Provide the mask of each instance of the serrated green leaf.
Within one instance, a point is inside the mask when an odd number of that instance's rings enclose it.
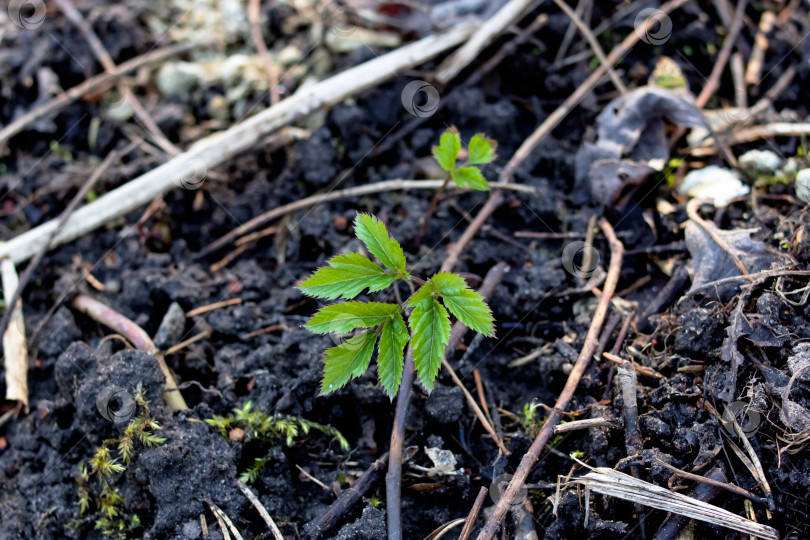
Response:
[[[457,130],[453,126],[444,132],[441,136],[439,146],[432,146],[432,153],[439,164],[446,171],[451,172],[455,170],[456,162],[461,146],[461,140]]]
[[[417,305],[417,304],[430,297],[433,293],[433,287],[431,283],[427,281],[409,300],[408,305],[412,307]]]
[[[458,168],[452,178],[459,187],[463,187],[467,186],[476,190],[486,191],[490,189],[489,186],[480,170],[474,166],[470,166],[468,167],[462,167]]]
[[[420,381],[426,390],[431,391],[440,366],[449,337],[451,328],[448,314],[444,307],[435,298],[431,297],[418,303],[414,308],[409,318],[412,335],[412,344],[414,363]]]
[[[358,214],[355,220],[355,233],[358,238],[363,241],[369,251],[382,262],[385,266],[402,274],[406,274],[406,260],[402,248],[398,242],[388,234],[388,232],[383,223],[375,217],[367,214]]]
[[[369,365],[378,333],[374,331],[368,331],[351,338],[340,345],[326,350],[324,376],[321,387],[321,395],[326,395],[342,387],[351,379],[362,375]]]
[[[466,283],[460,276],[450,273],[442,273],[432,276],[431,281],[434,289],[442,298],[444,304],[457,319],[467,326],[475,331],[490,337],[494,334],[493,317],[490,309],[481,295],[467,287]]]
[[[322,308],[311,317],[305,326],[311,332],[320,334],[333,332],[340,334],[349,332],[359,327],[366,328],[382,324],[395,313],[399,312],[400,307],[396,304],[373,302],[361,302],[353,301],[329,305]]]
[[[494,140],[486,137],[482,134],[476,134],[471,138],[468,148],[468,163],[472,165],[477,164],[483,164],[492,162],[496,158],[495,150],[497,147],[497,142]]]
[[[320,268],[296,288],[309,296],[329,299],[344,298],[349,299],[353,298],[367,288],[371,292],[379,291],[389,286],[397,279],[397,275],[389,273],[372,261],[358,253],[348,253],[335,256],[327,262],[329,266]]]
[[[407,327],[400,313],[398,311],[382,325],[378,349],[378,373],[380,382],[388,396],[392,399],[397,393],[401,382],[403,367],[403,348],[410,338]]]

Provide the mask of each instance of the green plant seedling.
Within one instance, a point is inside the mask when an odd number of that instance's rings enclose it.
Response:
[[[327,299],[352,299],[365,290],[372,292],[383,290],[399,279],[414,282],[422,286],[403,304],[350,301],[325,306],[312,316],[305,327],[314,333],[356,334],[344,342],[326,351],[324,374],[321,387],[321,395],[329,394],[365,372],[377,345],[377,367],[380,384],[391,399],[397,394],[401,383],[404,361],[404,348],[410,342],[415,368],[421,383],[426,390],[431,391],[441,363],[451,328],[448,310],[462,323],[473,330],[487,336],[494,336],[493,318],[489,307],[478,293],[468,288],[463,278],[453,273],[438,273],[425,281],[410,275],[406,269],[406,260],[400,244],[390,236],[382,222],[370,215],[358,214],[354,224],[355,234],[385,268],[359,253],[340,254],[330,259],[327,267],[320,268],[297,287],[308,296]],[[407,325],[403,316],[410,307]]]
[[[492,162],[496,157],[497,142],[480,133],[473,136],[468,144],[468,159],[459,166],[458,162],[458,156],[461,149],[461,140],[458,130],[454,127],[449,127],[441,136],[439,146],[432,146],[432,153],[442,169],[448,172],[457,186],[462,187],[469,187],[473,189],[485,191],[490,189],[478,165]]]

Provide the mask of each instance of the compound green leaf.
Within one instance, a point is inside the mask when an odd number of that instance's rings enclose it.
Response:
[[[373,302],[362,302],[352,301],[325,306],[312,316],[306,324],[306,328],[314,333],[336,333],[341,334],[349,332],[359,327],[366,328],[381,324],[390,319],[393,314],[399,312],[400,307],[396,304]]]
[[[377,358],[379,380],[387,395],[392,399],[397,393],[402,379],[403,363],[403,349],[410,338],[407,327],[400,313],[396,312],[382,326],[378,348],[378,360]]]
[[[432,152],[439,165],[446,171],[451,172],[455,170],[456,162],[458,154],[461,148],[461,140],[458,132],[453,126],[444,132],[441,136],[439,146],[432,146]]]
[[[457,319],[470,328],[489,337],[494,334],[493,317],[490,309],[480,294],[468,288],[463,278],[455,274],[449,273],[442,273],[432,276],[431,281],[434,289],[442,298],[444,304]]]
[[[398,242],[390,236],[383,223],[375,217],[365,214],[358,214],[355,221],[355,231],[356,235],[366,246],[370,253],[377,257],[385,266],[402,274],[406,274],[406,260],[402,248]]]
[[[326,395],[344,386],[350,379],[360,376],[365,372],[369,365],[378,333],[374,331],[368,331],[353,337],[340,345],[326,350],[324,376],[321,387],[321,395]]]
[[[471,138],[468,148],[468,163],[472,165],[477,164],[483,164],[492,162],[496,158],[495,150],[497,146],[497,142],[484,136],[483,134],[476,134]]]
[[[302,283],[298,287],[305,295],[328,299],[344,298],[349,299],[353,298],[367,288],[371,292],[379,291],[389,286],[397,279],[397,275],[389,273],[372,261],[358,253],[348,253],[335,256],[327,262],[329,266],[320,268]]]
[[[418,303],[413,310],[409,318],[412,335],[412,346],[415,369],[424,388],[431,391],[441,363],[451,330],[449,317],[447,311],[436,299],[431,296]]]
[[[467,186],[476,190],[486,191],[490,189],[488,184],[480,170],[474,166],[470,166],[468,167],[460,167],[452,177],[454,181],[459,187],[463,187]]]
[[[433,293],[433,287],[431,283],[427,281],[409,300],[408,304],[411,308],[417,305],[417,304],[430,297]]]

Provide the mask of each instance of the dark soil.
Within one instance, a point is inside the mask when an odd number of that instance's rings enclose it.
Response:
[[[441,87],[443,109],[427,119],[415,118],[401,107],[400,90],[414,77],[403,74],[332,109],[310,137],[278,150],[261,145],[211,172],[201,191],[173,190],[164,197],[165,208],[146,221],[142,236],[135,230],[141,211],[48,253],[22,297],[31,357],[29,377],[30,407],[0,427],[0,538],[101,538],[92,511],[80,516],[76,476],[104,440],[120,436],[124,427],[101,416],[95,400],[103,388],[144,386],[164,444],[139,449],[116,482],[129,514],[140,518],[132,538],[222,538],[206,500],[211,500],[229,516],[245,538],[270,537],[266,527],[234,481],[260,457],[268,461],[251,486],[287,537],[294,538],[389,447],[394,408],[379,386],[374,369],[328,397],[318,397],[323,352],[333,341],[301,328],[320,304],[292,287],[332,255],[359,248],[348,225],[359,211],[377,214],[405,247],[414,275],[432,275],[488,196],[479,192],[444,197],[420,245],[412,246],[432,192],[395,192],[335,202],[291,215],[278,235],[262,238],[218,272],[210,269],[228,250],[201,259],[195,255],[216,239],[264,211],[335,186],[349,187],[392,178],[423,178],[430,148],[449,124],[458,127],[464,140],[481,131],[498,140],[499,159],[484,171],[490,181],[534,128],[592,72],[586,60],[560,69],[551,65],[570,21],[547,2],[534,15],[548,13],[547,25],[474,85]],[[654,196],[605,209],[575,177],[575,154],[615,89],[600,85],[521,165],[514,180],[537,189],[537,195],[511,193],[465,250],[457,269],[474,282],[496,263],[506,260],[512,268],[491,299],[498,339],[468,339],[449,359],[468,389],[475,393],[473,369],[480,370],[487,399],[513,455],[503,458],[448,375],[442,371],[432,395],[417,389],[408,414],[406,445],[420,448],[403,475],[402,512],[405,539],[418,539],[468,513],[481,486],[514,471],[547,411],[537,407],[533,427],[516,421],[532,403],[552,406],[584,341],[597,300],[563,265],[560,254],[570,239],[534,240],[513,235],[519,231],[584,233],[591,215],[608,215],[627,250],[618,291],[650,277],[622,297],[643,312],[670,278],[666,263],[691,264],[686,250],[648,255],[647,248],[684,241],[685,204],[666,184],[655,193],[676,208],[669,214],[657,213]],[[732,483],[762,496],[763,490],[730,448],[730,438],[706,404],[723,413],[726,381],[734,380],[733,399],[747,401],[761,420],[749,440],[760,458],[776,504],[770,520],[764,504],[752,504],[756,519],[798,539],[809,535],[810,452],[796,439],[779,392],[793,373],[789,361],[810,336],[810,306],[797,295],[779,293],[804,287],[805,278],[757,281],[742,310],[747,320],[736,345],[744,361],[734,369],[722,352],[740,290],[721,301],[707,293],[676,299],[663,306],[646,333],[629,332],[619,351],[634,347],[636,362],[659,372],[662,379],[639,376],[638,403],[643,452],[634,458],[643,480],[687,492],[695,483],[674,477],[657,459],[699,475],[719,466]],[[0,165],[0,230],[5,240],[58,216],[101,158],[128,145],[136,123],[114,120],[99,100],[78,100],[43,126],[36,124],[10,140]],[[604,416],[615,427],[576,431],[553,441],[527,479],[537,535],[546,538],[641,538],[638,509],[629,502],[595,496],[586,530],[583,504],[574,491],[563,490],[554,516],[550,501],[558,475],[585,472],[564,456],[575,451],[592,466],[615,467],[626,457],[621,395],[612,383],[613,364],[593,361],[581,380],[567,420]],[[0,46],[0,123],[5,125],[38,103],[37,70],[50,70],[65,89],[103,71],[75,27],[51,4],[40,28],[24,32],[11,24]],[[88,293],[155,335],[172,302],[186,310],[237,297],[241,302],[186,319],[180,333],[164,349],[205,330],[209,336],[166,358],[191,408],[178,413],[163,406],[163,378],[153,357],[127,348],[111,332],[70,308],[70,297]],[[663,49],[640,43],[621,64],[623,81],[632,87],[644,84],[659,55],[690,50],[685,72],[693,89],[701,88],[722,42],[715,29],[722,25],[711,4],[689,3],[672,15],[674,33]],[[715,214],[721,229],[759,228],[753,238],[796,259],[796,269],[808,269],[807,215],[786,197],[762,197],[754,207],[748,197]],[[350,443],[350,453],[316,430],[287,443],[226,439],[202,420],[229,413],[249,400],[255,410],[301,417],[338,428]],[[117,64],[149,51],[157,44],[148,22],[160,9],[138,1],[114,6],[96,0],[77,3]],[[226,91],[218,82],[196,89],[184,99],[162,95],[151,82],[136,91],[166,135],[181,148],[210,131],[209,99]],[[773,107],[807,117],[808,39],[793,51],[792,44],[809,29],[795,21],[774,32],[764,68],[768,87],[792,63],[798,74]],[[384,485],[380,482],[327,536],[342,539],[386,538]],[[103,194],[163,161],[137,147],[105,175],[93,191]],[[429,477],[428,447],[452,451],[460,474]],[[271,47],[291,6],[266,7],[265,39]],[[337,71],[383,52],[364,47],[333,59]],[[633,29],[631,16],[600,37],[607,51]],[[722,491],[712,503],[746,517],[743,498]],[[789,398],[805,410],[810,404],[810,384],[801,378],[794,383]],[[668,519],[666,512],[642,509],[648,538]],[[695,521],[694,538],[727,538],[729,531]],[[546,343],[551,352],[519,368],[507,364]],[[770,147],[794,156],[802,141],[774,138]],[[595,2],[592,21],[607,20],[619,4]],[[715,106],[734,100],[731,78],[725,76]],[[267,98],[255,91],[239,107],[266,106]],[[611,254],[599,234],[594,241],[604,268]],[[792,196],[792,185],[774,184],[767,193]],[[373,295],[376,301],[396,301],[391,291]],[[484,54],[473,70],[509,38],[505,37]],[[104,290],[93,289],[84,276],[88,270]],[[746,12],[754,22],[761,18],[759,4]],[[200,515],[204,514],[210,534],[201,534]],[[751,44],[755,25],[741,34]],[[60,300],[63,304],[46,320],[46,312]],[[275,331],[243,337],[275,324]],[[573,52],[587,47],[577,35]],[[45,321],[38,343],[29,341]],[[250,41],[228,45],[252,50]]]

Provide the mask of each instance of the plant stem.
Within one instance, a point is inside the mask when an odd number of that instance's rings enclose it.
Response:
[[[406,356],[402,379],[396,406],[394,424],[392,431],[389,455],[388,472],[386,476],[386,498],[388,518],[388,540],[402,540],[400,511],[401,503],[401,490],[402,448],[404,444],[405,423],[407,408],[412,390],[414,366],[412,352],[409,346]],[[491,296],[495,288],[500,282],[509,268],[507,264],[502,262],[495,265],[488,272],[478,292],[485,298]],[[468,329],[461,322],[456,322],[452,329],[445,350],[445,355],[457,348]],[[453,371],[450,365],[443,359],[442,364],[450,373],[457,385],[461,387],[470,404],[475,410],[479,407]],[[489,425],[481,412],[482,422],[486,429]],[[502,450],[509,456],[508,450],[500,443]],[[500,439],[494,434],[493,438],[499,443]]]
[[[176,384],[173,376],[165,362],[162,354],[145,331],[132,321],[109,307],[85,295],[78,295],[73,302],[73,307],[96,321],[105,325],[126,337],[136,348],[154,356],[157,360],[160,368],[165,378],[164,391],[164,399],[169,407],[176,410],[183,410],[188,408]]]
[[[405,359],[402,378],[396,406],[394,424],[392,430],[389,455],[388,471],[386,475],[386,500],[388,524],[388,540],[402,540],[401,517],[401,491],[402,453],[404,442],[405,423],[408,405],[412,393],[414,366],[412,351],[409,345]]]
[[[451,175],[447,172],[443,183],[440,188],[436,191],[424,216],[424,218],[417,234],[413,241],[413,245],[419,246],[427,230],[433,214],[435,211],[440,198],[446,189],[451,179]]]

